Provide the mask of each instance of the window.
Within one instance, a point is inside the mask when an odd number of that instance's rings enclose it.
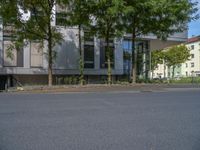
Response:
[[[188,68],[188,64],[186,62],[185,66],[186,64],[186,68]]]
[[[132,53],[132,44],[131,40],[124,40],[123,43],[123,56],[125,63],[127,61],[131,61]]]
[[[42,67],[43,65],[43,51],[41,47],[41,44],[39,43],[31,43],[31,67]]]
[[[191,63],[191,67],[193,68],[194,67],[194,63]]]
[[[191,45],[191,50],[194,50],[194,45]]]
[[[24,65],[24,52],[23,48],[17,51],[17,67],[23,67]]]
[[[9,47],[10,47],[12,46],[13,48],[12,42],[8,41],[5,41],[3,42],[4,46],[4,55],[3,53],[4,57],[4,66],[10,67],[14,67],[15,66],[16,68],[17,64],[17,51],[18,50],[14,49],[8,51]]]
[[[194,58],[194,54],[191,54],[191,58]]]
[[[84,68],[94,68],[94,45],[84,45]]]
[[[126,51],[130,53],[132,52],[132,44],[131,40],[124,40],[123,43],[123,47],[124,51]]]
[[[94,68],[94,37],[89,34],[89,32],[85,31],[84,34],[84,68]]]
[[[68,13],[70,10],[71,9],[70,6],[66,7],[68,8],[57,5],[56,8],[56,25],[59,26],[65,26],[68,22],[66,21],[70,18],[68,18]]]
[[[9,41],[14,40],[16,36],[17,35],[13,33],[15,33],[15,28],[11,25],[6,25],[8,26],[4,26],[3,29],[3,39]]]
[[[132,58],[131,60],[132,56],[132,41],[129,39],[125,39],[123,42],[123,55],[124,63],[123,61],[124,69],[124,73],[126,74],[130,74],[131,72],[131,66]]]
[[[188,72],[186,72],[186,78],[188,76]]]
[[[61,26],[65,26],[67,22],[66,13],[64,12],[59,12],[61,13],[56,12],[56,25]]]
[[[94,44],[94,38],[90,33],[89,31],[88,33],[87,29],[85,32],[84,30],[84,40],[85,44],[88,43],[92,44],[93,46]]]
[[[108,66],[108,61],[107,63],[108,56],[107,58],[108,54],[107,56],[106,45],[105,43],[102,39],[100,45],[101,45],[100,50],[100,67],[103,68],[107,68]],[[110,54],[111,68],[114,68],[114,51],[115,51],[114,47],[113,40],[109,42],[110,46],[109,44]]]
[[[109,47],[110,51],[110,56],[111,68],[114,68],[114,47],[109,46],[111,47]],[[108,56],[106,53],[105,58],[105,66],[107,69],[108,65],[108,60],[107,62],[108,58]]]
[[[12,66],[19,67],[23,67],[23,49],[16,49],[13,42],[11,41],[15,40],[15,36],[17,35],[13,34],[15,31],[14,27],[10,25],[8,26],[4,26],[1,36],[2,39],[3,37],[3,48],[4,56],[3,54],[4,60],[4,66],[14,67]],[[9,51],[7,50],[10,49]]]

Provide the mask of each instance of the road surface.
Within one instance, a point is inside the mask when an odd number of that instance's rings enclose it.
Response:
[[[49,94],[6,94],[0,93],[0,150],[200,150],[200,90],[176,91],[171,90],[164,92],[116,92],[83,93]]]

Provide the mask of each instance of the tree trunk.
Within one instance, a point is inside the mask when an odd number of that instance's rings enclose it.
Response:
[[[111,61],[110,54],[109,41],[109,35],[106,39],[106,53],[107,57],[108,69],[107,67],[108,71],[107,69],[108,77],[108,85],[111,85],[112,84],[112,80],[111,75],[112,74],[111,71]]]
[[[81,34],[81,26],[80,24],[78,28],[79,32],[79,36],[78,34],[79,38],[79,52],[80,56],[79,65],[80,76],[79,79],[80,85],[83,85],[84,83],[84,65],[83,58],[82,45],[82,41],[81,37],[82,39]]]
[[[130,82],[135,83],[136,83],[137,73],[137,52],[135,46],[136,34],[135,33],[135,29],[133,26],[132,33],[132,81]]]
[[[152,70],[152,79],[154,79],[154,70]]]
[[[48,85],[51,86],[53,85],[53,75],[52,66],[53,62],[52,49],[52,36],[51,27],[51,23],[49,23],[49,28],[48,26],[49,30],[48,28],[49,35],[48,40]]]
[[[171,66],[167,66],[167,71],[168,75],[166,75],[170,78],[171,78],[170,67]]]
[[[172,66],[172,79],[174,79],[175,67],[176,66]]]
[[[165,63],[163,63],[164,67],[164,78],[166,78],[166,67]]]

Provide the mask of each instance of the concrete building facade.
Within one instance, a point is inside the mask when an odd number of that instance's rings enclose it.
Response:
[[[12,50],[12,54],[8,54],[7,50],[11,44],[9,36],[11,36],[4,29],[1,20],[0,27],[4,30],[0,30],[0,78],[2,82],[8,77],[18,81],[23,84],[30,83],[36,83],[38,84],[43,83],[47,83],[48,65],[46,53],[47,51],[47,47],[41,48],[40,44],[35,42],[28,42],[22,49],[18,50]],[[52,23],[52,25],[57,27],[58,30],[64,35],[64,41],[60,45],[54,46],[57,53],[57,56],[54,62],[53,71],[54,76],[79,75],[79,61],[78,38],[78,29],[75,27],[68,28],[61,26],[57,24],[55,19]],[[83,43],[84,53],[84,73],[87,78],[92,80],[93,79],[96,81],[97,78],[107,75],[107,65],[105,51],[105,43],[103,39],[99,39],[95,38],[85,39]],[[126,34],[123,38],[119,39],[113,39],[110,44],[111,48],[113,49],[112,60],[112,73],[113,77],[120,76],[130,73],[130,69],[131,59],[127,59],[125,56],[126,51],[131,56],[131,34]],[[169,37],[167,41],[163,41],[159,40],[153,35],[138,37],[138,47],[141,51],[145,51],[146,56],[142,56],[142,69],[148,71],[147,66],[151,60],[146,58],[151,50],[160,49],[173,45],[176,45],[186,41],[187,37],[187,31],[175,34]],[[82,35],[83,38],[85,33],[83,31]],[[12,58],[9,56],[12,55]],[[142,75],[144,72],[141,72]]]

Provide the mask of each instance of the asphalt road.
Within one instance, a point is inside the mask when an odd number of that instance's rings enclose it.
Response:
[[[136,93],[126,92],[96,93],[82,93],[60,94],[0,94],[0,150],[200,150],[200,91],[191,91],[161,92],[150,92]]]

